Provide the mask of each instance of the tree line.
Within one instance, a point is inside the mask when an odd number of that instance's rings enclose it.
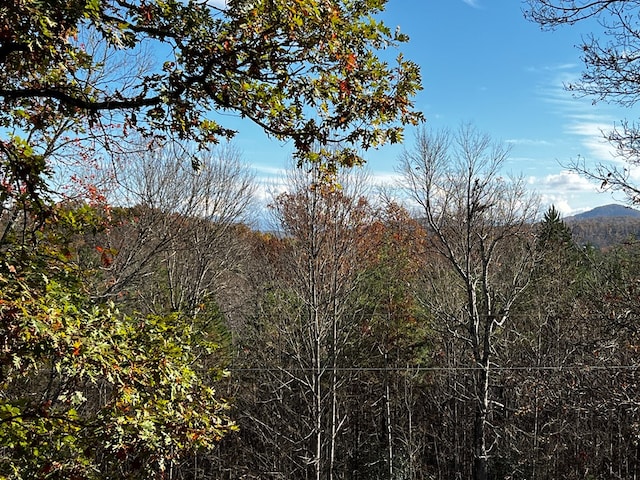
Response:
[[[178,1],[94,0],[72,2],[16,0],[0,7],[0,479],[192,478],[390,478],[632,478],[638,475],[637,325],[637,246],[632,242],[604,252],[578,245],[554,208],[538,218],[535,198],[525,191],[522,178],[503,178],[500,168],[509,150],[467,125],[452,133],[421,130],[399,160],[401,195],[367,193],[361,166],[367,149],[403,140],[403,128],[423,122],[413,103],[421,83],[419,67],[398,53],[394,62],[383,60],[385,49],[399,49],[409,38],[378,20],[386,1],[281,0]],[[587,38],[583,47],[586,72],[575,91],[630,105],[637,100],[635,2],[531,1],[527,17],[549,28],[597,17],[612,43]],[[270,206],[278,232],[257,232],[246,221],[256,185],[236,152],[225,142],[235,134],[214,113],[237,113],[279,140],[292,140],[297,167]],[[573,169],[638,201],[630,168],[588,167],[578,160]],[[607,135],[629,167],[637,163],[637,127],[627,122]]]
[[[464,126],[454,133],[423,131],[398,161],[406,202],[372,193],[364,171],[340,169],[329,183],[319,165],[289,171],[284,192],[274,196],[269,207],[276,229],[269,232],[252,229],[244,220],[253,200],[254,180],[233,149],[221,148],[202,158],[199,173],[164,149],[128,160],[127,176],[112,184],[119,197],[128,192],[128,206],[72,201],[58,202],[48,218],[38,221],[8,205],[2,222],[6,272],[2,277],[4,333],[2,444],[3,474],[9,478],[261,478],[411,478],[628,478],[637,474],[638,401],[635,395],[637,374],[638,246],[632,242],[604,251],[576,244],[570,229],[552,207],[539,219],[536,198],[524,190],[521,178],[505,179],[498,172],[509,151],[472,127]]]

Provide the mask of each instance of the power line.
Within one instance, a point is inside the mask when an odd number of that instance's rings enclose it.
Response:
[[[480,371],[484,369],[478,366],[442,367],[424,367],[417,366],[413,367],[338,367],[334,368],[328,367],[320,369],[322,373],[329,372],[349,373],[360,372],[408,372],[412,373],[423,372],[451,372]],[[501,372],[508,371],[550,371],[554,372],[567,371],[613,371],[636,370],[640,369],[640,365],[612,365],[608,366],[604,365],[561,365],[559,366],[509,366],[503,367],[493,366],[488,370]],[[225,369],[230,372],[279,372],[290,373],[294,372],[305,373],[312,373],[317,372],[317,369],[308,367],[294,367],[290,368],[278,367],[231,367]]]

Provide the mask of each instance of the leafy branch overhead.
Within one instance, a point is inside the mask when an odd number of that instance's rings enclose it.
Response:
[[[134,126],[147,133],[169,134],[205,145],[236,133],[211,118],[213,112],[234,112],[255,122],[270,136],[294,140],[300,160],[308,159],[313,145],[346,142],[363,149],[401,140],[403,125],[419,123],[423,115],[415,111],[412,98],[420,88],[419,67],[399,54],[392,65],[382,59],[382,50],[408,41],[407,35],[392,30],[375,17],[385,7],[385,0],[230,0],[225,8],[204,0],[53,0],[46,2],[18,0],[0,6],[0,126],[21,125],[25,130],[47,128],[64,119],[72,119],[78,126],[95,125],[107,114],[120,114],[124,125]],[[152,51],[154,56],[144,69],[133,63],[132,55]],[[360,163],[360,159],[350,154],[339,159],[346,163]],[[100,50],[88,48],[87,38],[97,39]],[[96,71],[103,81],[94,81]]]

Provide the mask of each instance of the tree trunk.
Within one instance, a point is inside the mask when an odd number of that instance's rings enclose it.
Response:
[[[385,367],[385,409],[386,423],[387,445],[387,459],[389,480],[393,478],[394,471],[393,434],[391,403],[391,395],[389,375],[387,370],[388,364],[388,352],[384,351]]]
[[[474,423],[474,435],[473,439],[474,449],[473,480],[488,480],[488,452],[486,442],[486,433],[487,419],[489,404],[489,365],[485,364],[479,372],[480,397],[478,399]]]

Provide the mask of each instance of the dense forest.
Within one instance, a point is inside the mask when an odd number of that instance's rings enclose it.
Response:
[[[595,217],[597,218],[576,220],[570,219],[566,220],[567,225],[570,227],[575,241],[582,245],[595,247],[601,249],[606,249],[613,246],[628,242],[637,242],[640,238],[640,219],[629,217]]]
[[[82,471],[82,459],[115,476],[140,476],[185,437],[217,444],[211,450],[203,444],[164,458],[167,478],[214,479],[345,478],[468,479],[476,468],[486,468],[488,478],[631,478],[640,471],[637,440],[640,422],[637,391],[640,246],[630,242],[601,249],[579,245],[554,208],[537,220],[523,193],[497,175],[499,162],[483,162],[486,137],[471,129],[460,132],[476,153],[473,163],[455,171],[426,154],[441,146],[443,137],[428,134],[403,160],[403,177],[423,211],[371,194],[363,171],[340,170],[333,184],[323,182],[320,168],[292,169],[282,192],[268,206],[275,229],[268,234],[244,224],[255,191],[250,172],[227,148],[203,159],[200,173],[167,154],[132,163],[120,188],[128,192],[131,207],[62,201],[41,225],[9,207],[3,217],[3,250],[59,266],[45,280],[36,268],[21,270],[24,260],[12,259],[1,281],[15,288],[26,282],[43,283],[43,297],[12,304],[3,288],[3,313],[14,320],[5,349],[24,343],[40,345],[18,365],[5,364],[10,378],[4,398],[19,398],[34,413],[4,432],[3,457],[41,479]],[[65,313],[50,315],[68,291],[86,299],[68,299]],[[82,313],[80,309],[107,301],[111,312]],[[448,194],[431,197],[419,188],[436,184]],[[172,403],[156,405],[166,388]],[[486,466],[476,466],[479,448],[485,454]],[[195,397],[215,392],[216,403]],[[119,362],[115,371],[100,362]],[[176,429],[168,438],[162,428]]]
[[[421,85],[420,68],[396,51],[408,37],[379,20],[385,0],[46,0],[0,2],[0,480],[212,479],[539,479],[636,478],[640,472],[639,358],[640,248],[628,225],[599,237],[594,223],[566,224],[553,206],[544,211],[522,177],[504,175],[510,149],[464,123],[456,132],[416,128],[416,138],[395,161],[400,181],[391,188],[373,191],[362,167],[369,149],[403,141],[404,126],[420,127],[424,119],[413,103]],[[638,33],[632,20],[638,2],[529,0],[528,18],[549,29],[604,15],[608,35],[619,44],[603,45],[591,36],[583,46],[586,72],[573,91],[631,105],[639,98]],[[294,145],[293,167],[267,205],[259,204],[256,181],[230,140],[236,132],[222,124],[233,114]],[[637,124],[628,121],[606,135],[626,166],[572,166],[604,189],[622,190],[631,204],[640,202],[631,169],[639,160]],[[268,232],[252,223],[252,212],[266,209],[273,227]]]

